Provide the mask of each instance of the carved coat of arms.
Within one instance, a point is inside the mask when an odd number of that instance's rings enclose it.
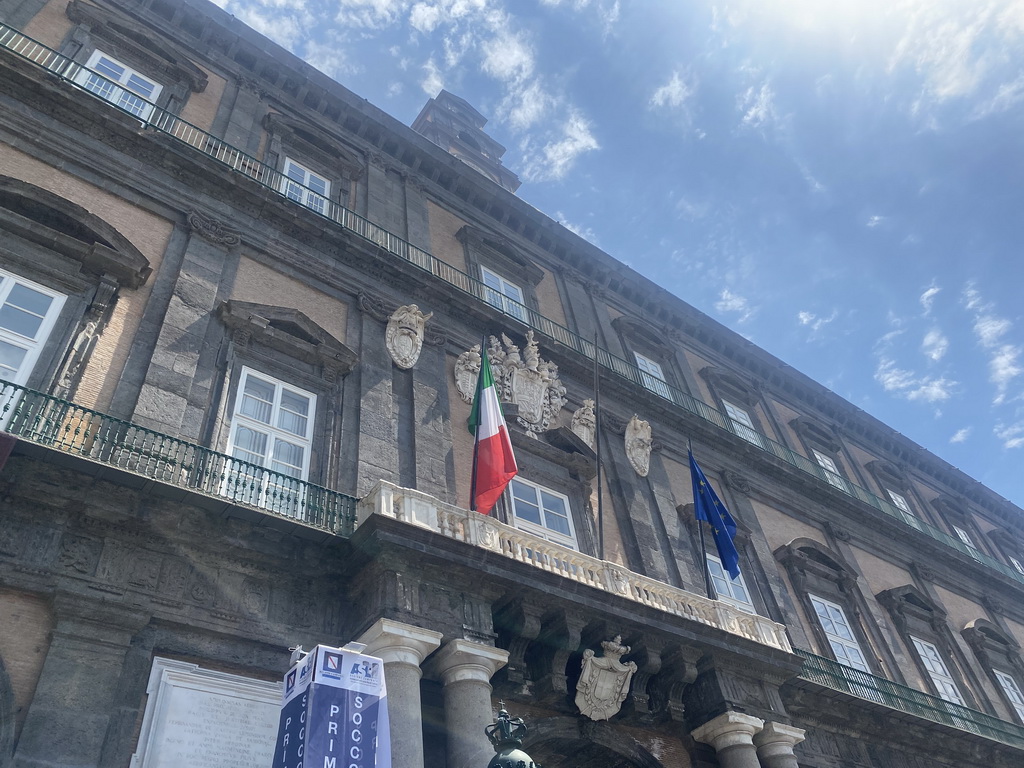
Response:
[[[648,476],[650,465],[650,458],[652,447],[652,433],[650,423],[640,419],[635,413],[625,428],[625,450],[631,465],[639,476],[644,477]]]
[[[601,642],[605,654],[598,658],[593,650],[587,649],[584,653],[581,676],[577,686],[576,704],[582,714],[595,721],[607,720],[618,712],[628,693],[631,680],[638,668],[634,662],[621,663],[621,656],[629,652],[631,647],[622,645],[620,636],[616,636],[614,640]]]
[[[402,369],[410,369],[416,364],[422,348],[425,326],[433,313],[425,314],[421,312],[416,304],[400,306],[390,317],[386,329],[385,342],[390,355],[397,366]]]
[[[515,403],[518,407],[517,421],[529,432],[536,433],[547,430],[566,402],[566,390],[558,377],[558,366],[541,358],[538,345],[532,330],[527,333],[526,344],[521,350],[509,337],[503,334],[500,340],[492,336],[487,350],[496,389],[502,402]],[[480,366],[480,346],[475,346],[458,357],[455,366],[455,382],[458,393],[465,402],[472,402]]]

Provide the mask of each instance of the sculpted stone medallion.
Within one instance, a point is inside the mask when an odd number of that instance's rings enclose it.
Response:
[[[404,370],[412,368],[418,360],[422,347],[426,322],[431,318],[433,313],[425,314],[421,312],[416,304],[400,306],[391,316],[386,327],[385,342],[389,353],[397,366]]]
[[[471,349],[461,354],[456,361],[454,374],[457,392],[463,401],[471,404],[474,398],[477,379],[481,366],[481,350],[480,345],[474,345]]]
[[[580,713],[595,721],[606,720],[618,713],[628,693],[632,678],[638,668],[634,662],[622,663],[621,656],[629,653],[630,647],[621,644],[622,636],[616,636],[613,640],[600,643],[605,654],[601,657],[597,657],[592,649],[585,650],[580,679],[577,685],[577,693],[575,701]]]
[[[627,425],[625,432],[625,450],[631,465],[639,476],[644,477],[648,475],[650,464],[650,457],[652,445],[652,433],[650,423],[640,419],[635,413]]]

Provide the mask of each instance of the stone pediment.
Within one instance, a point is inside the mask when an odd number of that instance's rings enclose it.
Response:
[[[311,364],[318,364],[344,375],[352,369],[358,360],[358,355],[303,313],[297,309],[230,300],[220,305],[219,314],[223,322],[236,333],[236,340],[247,344],[253,340]]]

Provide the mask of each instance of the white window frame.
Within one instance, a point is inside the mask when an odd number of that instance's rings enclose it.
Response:
[[[655,361],[635,351],[634,356],[637,366],[641,372],[641,380],[644,387],[649,390],[667,399],[671,399],[670,391],[661,365]]]
[[[755,427],[748,411],[723,398],[722,402],[734,433],[746,441],[763,448],[765,447],[763,437]]]
[[[910,638],[922,663],[929,675],[938,693],[939,697],[950,703],[967,706],[965,701],[954,679],[951,675],[937,647],[933,644],[911,635]]]
[[[1021,561],[1011,555],[1009,558],[1011,564],[1020,574],[1024,575],[1024,565]]]
[[[517,476],[510,481],[507,497],[513,525],[519,529],[550,541],[578,551],[578,544],[572,518],[572,510],[567,496],[530,480]],[[545,506],[542,494],[547,494],[558,499],[562,502],[565,513],[565,518],[569,531],[568,535],[547,525],[548,510]],[[517,493],[524,496],[527,491],[534,493],[532,501],[539,509],[540,524],[517,515]]]
[[[992,669],[993,673],[1012,707],[1021,721],[1024,722],[1024,694],[1013,676],[1007,673],[997,669]]]
[[[902,513],[904,521],[910,525],[920,530],[922,529],[921,521],[915,514],[904,496],[892,490],[887,488],[886,491],[893,505]]]
[[[867,673],[871,672],[852,625],[849,621],[842,606],[813,594],[808,595],[815,612],[816,617],[836,659],[840,663]]]
[[[482,265],[480,267],[485,299],[487,303],[524,322],[527,320],[525,306],[525,294],[521,286],[508,280],[498,273]]]
[[[95,49],[90,56],[85,67],[75,75],[74,81],[90,93],[127,111],[142,120],[148,120],[154,109],[154,105],[163,89],[161,84],[99,49]],[[140,87],[140,81],[150,87],[148,93]],[[111,70],[120,69],[120,74]]]
[[[227,450],[228,455],[268,471],[249,476],[252,470],[231,464],[225,472],[222,494],[294,517],[303,517],[305,485],[308,475],[316,410],[316,395],[257,370],[243,366],[236,391]],[[246,385],[251,377],[274,388],[268,423],[246,414],[242,411]],[[286,391],[308,401],[304,435],[280,426],[280,416],[288,410],[282,406],[282,397]],[[294,475],[273,467],[275,451],[279,441],[299,446],[302,450],[302,464],[295,465],[299,472]],[[239,444],[239,433],[243,428],[266,436],[265,451],[261,461],[254,461],[250,455],[235,455],[253,453]],[[250,487],[254,483],[258,486],[254,494]]]
[[[812,453],[818,465],[824,472],[825,478],[832,486],[849,493],[849,491],[846,480],[841,474],[835,462],[831,457],[812,448]]]
[[[40,319],[39,325],[32,336],[26,336],[12,329],[0,327],[0,342],[25,351],[24,355],[12,374],[4,370],[0,373],[0,378],[19,385],[26,384],[30,375],[66,301],[66,296],[8,271],[0,269],[0,312],[8,306],[10,295],[17,285],[51,298],[49,306],[43,315],[33,312],[27,312]],[[27,309],[11,304],[15,311],[26,312]]]
[[[846,674],[850,692],[868,700],[885,703],[885,697],[875,686],[872,673],[859,642],[842,606],[819,596],[808,593],[816,619],[824,634],[837,661],[850,669]]]
[[[751,614],[757,613],[750,596],[750,592],[745,583],[742,572],[734,579],[725,571],[721,559],[715,555],[707,552],[706,557],[712,582],[716,593],[716,599]]]
[[[321,214],[327,215],[331,191],[331,183],[327,178],[292,159],[285,156],[280,191],[288,198]]]
[[[969,533],[964,529],[956,525],[952,525],[953,530],[962,543],[974,550],[978,549]]]

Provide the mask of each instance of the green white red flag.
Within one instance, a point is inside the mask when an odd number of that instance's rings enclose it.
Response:
[[[475,437],[471,491],[471,509],[488,515],[508,484],[518,471],[509,435],[493,379],[486,348],[482,344],[481,365],[473,405],[469,420],[469,430]]]

